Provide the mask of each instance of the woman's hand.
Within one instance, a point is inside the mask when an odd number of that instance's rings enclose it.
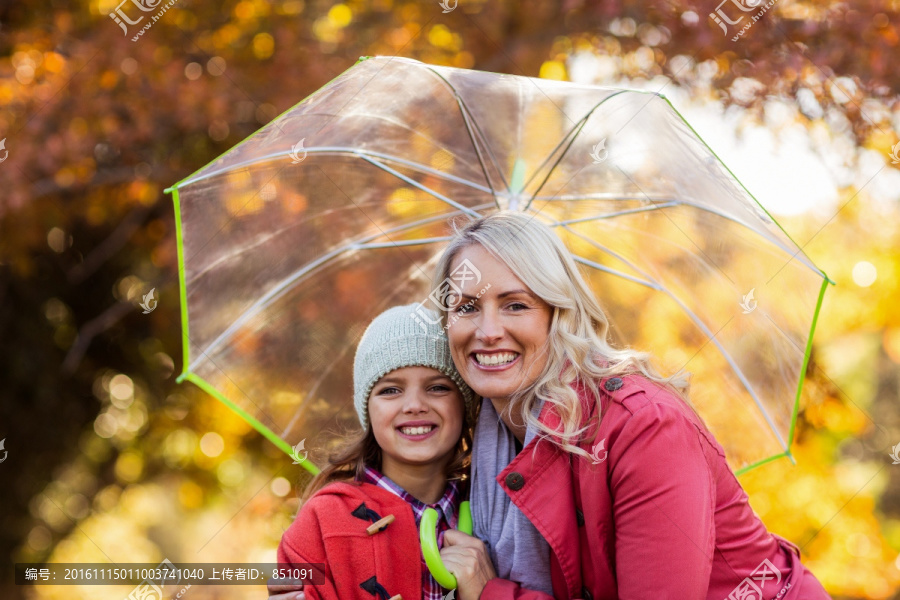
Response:
[[[292,583],[277,583],[282,580],[269,579],[267,586],[267,590],[269,594],[269,600],[305,600],[306,597],[303,591],[303,586],[302,582]]]
[[[484,544],[480,539],[466,534],[454,529],[450,529],[444,532],[443,547],[440,551],[441,558],[446,568],[454,574],[458,583],[458,600],[478,600],[487,582],[498,577]]]

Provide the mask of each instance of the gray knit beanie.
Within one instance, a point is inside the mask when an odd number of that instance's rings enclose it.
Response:
[[[368,427],[368,397],[376,382],[385,375],[397,369],[412,366],[421,366],[433,368],[450,377],[456,384],[464,400],[467,422],[473,425],[476,406],[474,393],[463,380],[452,361],[447,337],[435,312],[425,308],[420,303],[390,308],[382,313],[370,323],[359,342],[354,359],[354,405],[363,429]]]

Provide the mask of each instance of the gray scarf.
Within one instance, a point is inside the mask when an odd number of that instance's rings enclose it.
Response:
[[[548,543],[530,521],[515,505],[496,481],[496,477],[516,456],[514,436],[501,420],[489,399],[484,398],[474,434],[471,471],[472,479],[471,504],[474,534],[485,543],[498,576],[522,585],[525,589],[542,591],[552,596],[553,592],[550,571],[550,549]],[[528,426],[524,442],[525,447],[538,432],[535,428]],[[536,417],[540,414],[542,402],[531,413]]]

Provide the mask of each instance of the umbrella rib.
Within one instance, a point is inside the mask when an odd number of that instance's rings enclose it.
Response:
[[[604,266],[592,260],[573,254],[573,257],[575,261],[591,267],[597,270],[611,274],[621,278],[650,288],[655,290],[662,291],[658,284],[652,283],[654,282],[642,280],[638,278]]]
[[[680,205],[681,203],[677,201],[671,201],[662,204],[618,211],[590,217],[561,221],[556,225],[567,225],[580,223],[619,216],[656,210],[663,208]]]
[[[782,437],[768,412],[754,391],[750,383],[742,371],[727,351],[716,338],[715,336],[697,316],[683,303],[673,294],[664,289],[662,291],[677,303],[701,329],[709,338],[712,343],[718,348],[724,358],[734,371],[768,424],[784,451],[789,453],[789,448]]]
[[[776,238],[763,234],[756,228],[727,214],[718,211],[713,208],[679,200],[667,200],[663,198],[655,199],[646,194],[631,197],[619,196],[613,193],[600,193],[588,195],[556,196],[548,198],[540,198],[536,197],[532,199],[547,202],[565,201],[570,202],[580,199],[585,200],[629,200],[648,201],[652,202],[665,200],[666,202],[645,210],[654,210],[678,206],[690,206],[728,220],[756,233],[789,255],[793,255],[792,251]],[[800,262],[818,274],[824,276],[818,268],[802,259]],[[603,218],[607,216],[618,216],[619,213],[615,213],[595,218]],[[583,219],[581,220],[590,220],[595,217]],[[627,214],[626,210],[620,214]],[[567,221],[567,223],[578,221]]]
[[[486,181],[492,192],[496,197],[496,191],[493,186],[482,156],[482,151],[473,134],[473,130],[478,133],[478,137],[482,140],[487,154],[503,184],[509,190],[509,184],[503,171],[500,167],[491,147],[487,142],[484,134],[467,107],[460,97],[457,95],[459,105],[466,125],[466,129],[478,156],[480,165]]]
[[[554,153],[568,140],[568,143],[565,149],[561,151],[552,167],[549,168],[544,179],[535,191],[525,208],[529,207],[537,195],[547,182],[554,171],[569,150],[590,117],[599,107],[607,101],[619,95],[630,92],[630,90],[623,90],[615,93],[611,94],[599,102],[578,121],[561,140],[554,150],[548,154],[544,161],[534,172],[528,183],[539,173],[550,160]]]
[[[734,371],[761,413],[783,449],[787,452],[789,449],[773,421],[740,368],[704,322],[688,307],[682,301],[651,277],[646,278],[654,284],[649,286],[662,292],[674,301],[686,312],[689,317],[708,337],[711,342],[718,348],[722,355]],[[642,275],[647,276],[642,270],[623,257],[597,243],[593,240],[573,230],[566,225],[560,225],[566,230],[594,246],[598,249],[619,259]],[[586,258],[578,261],[588,264]],[[595,268],[595,265],[588,265]],[[581,257],[576,256],[576,260]],[[599,269],[608,271],[608,269]],[[633,279],[626,276],[627,279]]]
[[[427,244],[450,241],[453,237],[445,237],[427,238],[386,243],[372,243],[358,244],[356,249],[375,249],[395,247],[419,245]]]
[[[299,410],[297,410],[287,425],[283,429],[281,436],[283,438],[289,434],[304,411],[308,401],[315,401],[315,395],[322,382],[350,351],[352,347],[351,345],[345,345],[343,349],[335,360],[331,361],[330,365],[319,377],[315,383],[305,395],[304,401]],[[385,310],[386,305],[390,304],[399,292],[395,290],[394,294],[384,299],[378,308],[379,313]],[[336,416],[344,407],[335,410],[332,416]]]
[[[535,196],[534,199],[546,202],[568,202],[580,200],[636,200],[644,202],[648,201],[655,202],[660,202],[664,201],[685,203],[669,194],[654,197],[649,194],[639,194],[627,195],[623,193],[613,192],[594,192],[594,193],[545,196]]]
[[[486,193],[494,194],[493,189],[459,177],[426,166],[418,163],[383,153],[347,147],[335,146],[323,147],[305,148],[306,154],[348,154],[359,157],[369,155],[390,161],[395,162],[430,175],[474,188]],[[252,160],[248,160],[204,175],[187,181],[180,182],[176,187],[180,189],[187,185],[225,173],[231,172],[263,162],[292,155],[292,150],[285,150],[262,156]]]
[[[426,69],[441,80],[450,89],[458,104],[465,124],[467,132],[474,148],[487,183],[491,189],[491,193],[496,196],[496,192],[493,187],[481,154],[481,149],[477,142],[473,133],[473,128],[478,133],[478,137],[484,142],[484,147],[495,169],[499,175],[503,183],[508,189],[509,185],[496,157],[493,153],[491,146],[487,143],[486,138],[474,118],[470,114],[467,106],[456,88],[442,75],[432,68]]]
[[[402,174],[386,165],[367,156],[360,156],[364,160],[404,181],[413,186],[431,195],[462,212],[474,218],[481,218],[481,214],[460,204],[453,200],[427,187],[405,175]]]
[[[286,292],[290,285],[311,271],[344,252],[358,249],[360,245],[387,234],[408,230],[432,222],[446,219],[449,215],[438,215],[423,219],[368,236],[359,241],[350,243],[329,252],[318,259],[298,270],[286,277],[269,291],[250,306],[224,331],[204,349],[199,352],[204,355],[208,355],[229,338],[252,316],[271,301],[276,299]],[[202,359],[198,358],[189,365],[187,371],[193,371]],[[480,205],[486,207],[490,205]]]
[[[495,193],[482,158],[480,148],[476,143],[471,131],[468,112],[461,98],[452,85],[441,76],[430,69],[426,69],[435,74],[449,86],[460,108],[464,123],[479,161],[483,175],[489,187],[491,194]],[[378,115],[358,115],[386,121],[415,134],[420,135],[442,149],[446,148],[437,140],[429,136],[424,136],[419,130],[413,129],[399,121]],[[495,166],[496,168],[496,159],[494,159]]]

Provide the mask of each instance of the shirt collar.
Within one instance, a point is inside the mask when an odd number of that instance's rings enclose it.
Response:
[[[367,464],[364,469],[363,482],[378,486],[393,493],[407,502],[412,506],[417,526],[425,508],[432,508],[438,511],[440,517],[450,524],[451,520],[457,513],[461,498],[459,486],[456,481],[448,481],[443,495],[435,504],[427,504],[414,497],[389,478]]]

